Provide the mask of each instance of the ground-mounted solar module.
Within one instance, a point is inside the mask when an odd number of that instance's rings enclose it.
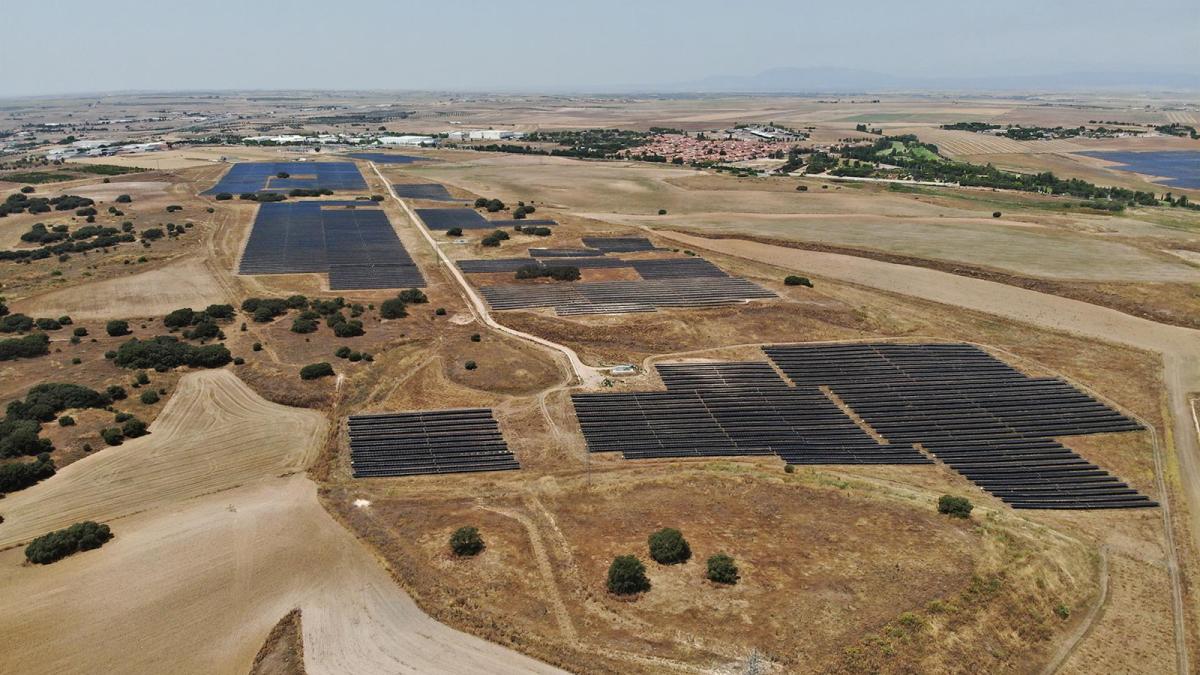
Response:
[[[475,472],[520,469],[519,465],[506,443],[490,409],[453,409],[349,416],[348,422],[353,472],[356,478]]]
[[[494,310],[552,308],[560,316],[654,311],[659,308],[672,307],[703,307],[739,303],[749,300],[775,298],[776,294],[747,280],[735,277],[662,279],[633,281],[565,282],[533,285],[515,284],[485,286],[479,290]]]
[[[432,161],[428,158],[393,153],[377,152],[359,152],[357,153],[347,153],[346,156],[351,158],[383,164],[409,164],[421,161]]]
[[[918,445],[1014,508],[1092,509],[1155,506],[1154,502],[1053,439],[1067,436],[1142,430],[1142,425],[1058,378],[1031,378],[975,346],[962,344],[861,344],[781,345],[764,348],[769,358],[798,386],[825,386],[877,433],[894,444]]]
[[[566,257],[570,258],[589,257],[597,257],[606,255],[603,251],[585,248],[530,248],[529,251],[530,256],[538,258],[555,257]]]
[[[433,183],[428,184],[394,184],[392,187],[398,197],[408,199],[417,199],[433,201],[464,201],[462,200],[455,200],[449,193],[444,185]]]
[[[708,277],[713,278],[728,276],[725,272],[709,261],[696,257],[687,258],[672,258],[637,260],[630,263],[643,279],[679,279]]]
[[[261,192],[286,192],[293,189],[364,190],[368,187],[357,166],[352,162],[243,162],[232,165],[219,182],[203,194],[215,194],[222,193],[237,194]],[[284,173],[288,177],[279,177]]]
[[[425,280],[394,231],[385,213],[372,202],[329,202],[307,201],[262,203],[259,209],[239,265],[239,273],[251,275],[268,274],[328,273],[330,290],[354,290],[425,287]]]
[[[768,363],[717,363],[657,365],[657,369],[669,389],[664,392],[577,394],[571,398],[590,452],[621,451],[626,459],[674,458],[718,456],[777,455],[789,463],[902,464],[928,464],[932,461],[911,446],[878,443],[817,387],[791,388]]]
[[[648,238],[640,237],[583,237],[582,242],[586,247],[600,250],[607,253],[617,253],[647,251],[657,250]]]
[[[428,209],[416,209],[417,214],[430,230],[445,231],[453,228],[468,229],[496,229],[496,226],[474,210],[469,208],[430,208]]]

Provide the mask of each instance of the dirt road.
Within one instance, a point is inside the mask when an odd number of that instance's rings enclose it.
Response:
[[[319,413],[267,403],[227,370],[188,373],[147,436],[98,453],[65,468],[59,475],[0,502],[6,520],[0,527],[0,542],[7,546],[84,518],[109,522],[116,536],[107,546],[46,566],[25,565],[19,546],[0,554],[0,672],[45,673],[246,673],[266,634],[280,617],[297,606],[303,610],[306,667],[309,673],[547,672],[553,669],[512,651],[443,626],[423,613],[360,542],[330,517],[317,500],[315,484],[297,472],[309,463],[323,443],[328,424]]]
[[[1194,543],[1200,546],[1200,440],[1191,415],[1190,396],[1200,390],[1200,331],[1162,324],[1091,304],[989,281],[964,277],[934,270],[836,254],[802,250],[737,239],[712,239],[655,229],[656,235],[696,248],[749,259],[786,269],[987,313],[1052,330],[1062,331],[1162,354],[1175,451],[1178,461],[1181,485],[1190,508],[1189,529]],[[1187,671],[1186,658],[1180,665],[1183,672]],[[1178,579],[1178,569],[1174,569],[1171,576]]]

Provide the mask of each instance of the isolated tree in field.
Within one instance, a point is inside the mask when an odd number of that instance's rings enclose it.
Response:
[[[1000,211],[995,211],[991,214],[993,218],[1000,218],[1002,214]]]
[[[463,232],[462,229],[458,227],[454,227],[447,230],[446,232],[447,236],[454,237],[461,237]]]
[[[142,393],[139,398],[142,403],[148,405],[152,405],[156,403],[160,400],[159,394],[153,390],[147,390]]]
[[[630,595],[650,590],[650,583],[645,574],[645,565],[634,555],[616,556],[610,566],[607,581],[607,587],[610,592],[620,595]]]
[[[407,317],[406,303],[401,299],[397,297],[384,301],[380,306],[380,317],[386,319],[397,319]]]
[[[130,333],[128,322],[123,320],[112,320],[107,322],[106,327],[106,331],[109,336],[117,337],[127,335]]]
[[[687,561],[691,555],[690,547],[679,530],[672,528],[665,528],[654,533],[648,538],[650,557],[660,564],[677,564]]]
[[[706,575],[708,579],[717,583],[728,584],[735,584],[739,578],[739,572],[734,560],[731,556],[723,553],[718,553],[708,558],[707,563],[707,571]]]
[[[334,375],[335,374],[331,364],[327,362],[318,362],[320,363],[309,364],[300,369],[300,378],[303,380],[311,380]]]
[[[939,498],[938,505],[938,512],[944,514],[960,518],[968,518],[974,507],[967,498],[949,495],[944,495]]]
[[[476,527],[470,526],[464,526],[456,530],[451,536],[449,541],[451,549],[455,555],[462,557],[476,555],[484,549],[485,545],[483,540]]]
[[[790,275],[785,277],[784,284],[790,286],[800,286],[813,287],[812,283],[808,278],[795,275]]]

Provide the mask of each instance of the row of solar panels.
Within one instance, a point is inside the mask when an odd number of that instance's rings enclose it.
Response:
[[[775,298],[774,293],[742,278],[730,277],[700,277],[621,281],[527,285],[514,284],[486,286],[480,291],[494,310],[524,309],[550,307],[559,315],[637,311],[653,311],[661,307],[700,307],[736,303],[752,299]]]
[[[427,474],[494,471],[521,468],[505,442],[491,410],[478,408],[350,416],[348,422],[351,450],[351,463],[355,477],[405,476]]]
[[[367,185],[360,171],[353,162],[255,162],[234,164],[214,187],[204,194],[230,193],[235,194],[269,191],[277,192],[295,189],[365,190]],[[288,177],[279,177],[282,173]]]
[[[239,273],[247,274],[329,273],[330,290],[376,289],[425,287],[425,279],[396,234],[385,213],[377,208],[359,208],[355,202],[346,203],[357,208],[330,207],[330,202],[306,201],[261,204],[239,265]]]

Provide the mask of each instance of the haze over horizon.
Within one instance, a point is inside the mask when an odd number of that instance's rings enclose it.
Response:
[[[969,5],[943,0],[912,3],[859,2],[850,7],[769,0],[746,8],[712,0],[639,3],[629,1],[564,3],[536,0],[496,3],[462,0],[434,3],[392,3],[373,0],[340,2],[332,16],[328,4],[297,0],[283,12],[274,7],[215,0],[203,8],[130,0],[99,4],[73,0],[55,0],[9,7],[10,25],[27,29],[9,31],[0,47],[1,97],[134,90],[261,89],[342,89],[518,91],[773,91],[845,83],[844,89],[969,85],[1092,86],[1145,82],[1148,87],[1196,88],[1194,73],[1200,65],[1200,32],[1192,2],[1161,0],[1136,5],[1112,0],[1048,3],[1020,0],[1002,5]],[[762,72],[784,73],[777,81],[754,80]],[[1077,81],[1070,73],[1090,73],[1099,79]],[[120,44],[119,48],[103,47],[100,38]]]

